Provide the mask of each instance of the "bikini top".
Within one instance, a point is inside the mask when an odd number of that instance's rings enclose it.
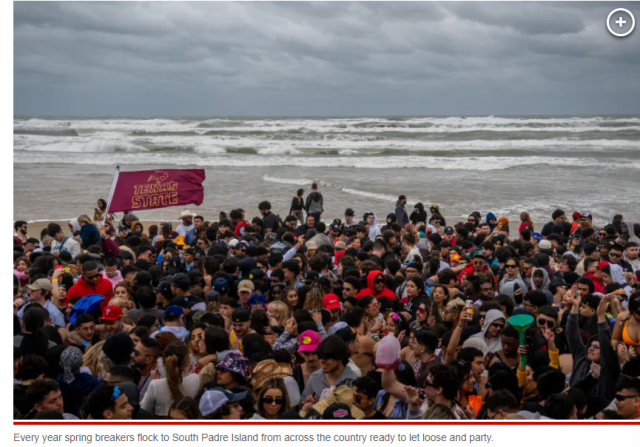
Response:
[[[633,340],[630,336],[628,330],[628,326],[630,321],[630,317],[625,323],[623,327],[622,335],[622,339],[623,341],[626,345],[635,346],[640,346],[640,341],[637,342]]]

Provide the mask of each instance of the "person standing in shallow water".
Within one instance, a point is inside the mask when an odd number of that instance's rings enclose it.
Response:
[[[298,189],[295,196],[293,198],[291,203],[289,215],[293,215],[297,220],[300,224],[304,224],[304,214],[303,210],[305,209],[304,198],[303,200],[304,189]]]
[[[321,215],[324,211],[323,204],[323,197],[321,193],[317,191],[317,184],[313,183],[311,188],[312,192],[307,197],[305,207],[309,217],[309,215],[314,217],[316,222],[320,222]]]

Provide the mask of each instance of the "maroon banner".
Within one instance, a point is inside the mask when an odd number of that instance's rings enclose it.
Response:
[[[121,172],[117,172],[109,201],[108,212],[130,211],[154,209],[191,204],[199,205],[203,203],[204,192],[202,183],[205,179],[205,171],[201,169],[190,169],[182,170],[169,169],[165,170],[156,170]]]

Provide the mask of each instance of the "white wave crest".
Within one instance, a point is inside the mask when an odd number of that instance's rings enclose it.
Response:
[[[341,191],[349,194],[376,199],[382,201],[395,203],[398,199],[398,196],[394,196],[385,194],[376,193],[365,191],[361,191],[350,188],[341,188]]]
[[[61,141],[49,144],[29,145],[22,145],[17,151],[38,152],[82,153],[103,153],[126,152],[146,152],[147,148],[123,141],[97,140],[89,141]]]
[[[281,178],[267,175],[263,175],[263,180],[271,183],[284,184],[295,185],[300,186],[311,185],[313,182],[313,180],[302,178]]]
[[[133,153],[97,153],[89,157],[78,157],[74,154],[39,153],[14,152],[14,163],[39,163],[100,164],[163,165],[229,167],[266,167],[270,166],[281,167],[290,166],[294,167],[384,169],[431,169],[469,171],[496,171],[518,167],[547,166],[553,168],[563,167],[572,168],[597,168],[603,170],[630,169],[640,170],[640,161],[620,158],[610,159],[556,157],[533,156],[529,157],[442,157],[420,156],[358,157],[317,157],[313,156],[301,157],[279,156],[265,157],[257,155],[247,155],[239,156],[231,154],[205,158],[189,153],[184,153],[179,155],[163,152]]]

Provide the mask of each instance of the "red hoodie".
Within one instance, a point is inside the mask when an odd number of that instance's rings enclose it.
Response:
[[[589,278],[593,281],[594,285],[594,289],[596,293],[597,292],[604,294],[604,285],[603,281],[598,279],[593,272],[585,272],[583,276]]]
[[[385,279],[386,283],[386,278],[383,273],[379,270],[370,271],[367,277],[367,284],[368,288],[362,289],[356,296],[357,300],[361,298],[368,295],[374,296],[376,298],[384,297],[390,300],[395,301],[397,300],[395,293],[385,287],[382,291],[376,294],[374,284],[375,279],[379,276]]]
[[[78,297],[80,298],[92,295],[101,295],[105,297],[100,303],[101,310],[102,309],[107,306],[109,301],[113,298],[113,288],[111,282],[103,276],[101,274],[98,278],[97,284],[94,286],[87,284],[81,276],[76,283],[71,287],[67,293],[66,300],[67,308],[70,299]]]

